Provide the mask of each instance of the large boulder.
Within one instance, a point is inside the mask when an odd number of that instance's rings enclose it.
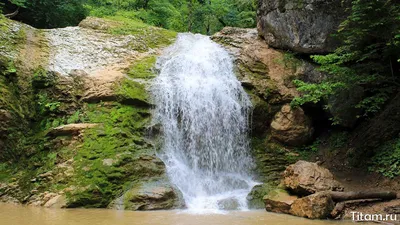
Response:
[[[169,183],[167,179],[156,179],[156,180],[147,182],[143,182],[136,184],[130,189],[122,196],[111,204],[111,208],[118,208],[128,210],[158,210],[165,209],[182,208],[184,205],[181,192],[174,186]]]
[[[267,42],[272,47],[283,49],[288,49],[296,52],[307,53],[319,53],[330,52],[336,47],[337,43],[331,36],[338,28],[339,24],[347,17],[345,11],[348,1],[336,0],[258,0],[258,29],[259,33]]]
[[[325,219],[329,217],[331,213],[335,206],[335,205],[329,193],[325,192],[319,192],[312,195],[298,199],[294,201],[290,208],[290,214],[301,217],[312,219]]]
[[[285,144],[295,146],[303,145],[311,140],[314,130],[312,126],[311,121],[305,114],[301,108],[292,108],[289,104],[285,104],[281,109],[275,116],[271,124],[271,134],[273,138]]]
[[[299,197],[291,195],[285,190],[283,189],[276,189],[265,195],[263,199],[264,199],[265,207],[266,211],[278,213],[282,213],[289,214],[291,206],[296,199]]]
[[[288,166],[283,174],[283,185],[292,192],[302,196],[311,194],[322,191],[343,191],[344,189],[342,185],[337,181],[329,170],[320,166],[315,163],[300,160],[294,164]]]

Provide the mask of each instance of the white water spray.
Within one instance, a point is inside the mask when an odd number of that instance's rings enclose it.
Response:
[[[247,209],[246,196],[255,184],[249,173],[252,163],[249,153],[249,144],[248,137],[251,102],[233,72],[233,61],[225,50],[205,36],[189,34],[179,34],[176,43],[167,49],[163,56],[159,58],[157,64],[160,74],[155,80],[151,90],[156,104],[153,122],[162,124],[163,136],[163,146],[159,157],[165,162],[170,179],[182,191],[188,210],[196,212],[214,212],[221,209]]]

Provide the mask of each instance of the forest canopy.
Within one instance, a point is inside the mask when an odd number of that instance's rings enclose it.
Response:
[[[225,26],[246,27],[255,27],[256,23],[256,0],[8,0],[5,4],[5,9],[9,12],[19,9],[18,19],[39,28],[48,28],[63,27],[72,25],[76,25],[86,16],[106,17],[109,16],[122,16],[127,18],[140,20],[148,24],[182,32],[190,31],[195,33],[212,34],[218,31]]]

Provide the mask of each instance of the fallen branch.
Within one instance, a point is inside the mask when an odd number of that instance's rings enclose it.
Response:
[[[19,12],[19,8],[20,10],[19,6],[16,11],[12,13],[3,15],[8,18],[12,18],[16,16]]]
[[[378,192],[370,191],[372,192],[339,192],[331,191],[330,194],[332,198],[333,201],[338,202],[354,200],[365,199],[374,199],[389,200],[396,199],[397,197],[397,193],[388,191]]]

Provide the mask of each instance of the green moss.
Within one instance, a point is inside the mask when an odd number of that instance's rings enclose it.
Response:
[[[129,69],[128,74],[131,78],[146,79],[150,79],[155,77],[156,76],[153,70],[153,68],[156,62],[156,56],[152,55],[139,60],[135,61],[131,67]]]
[[[82,145],[77,150],[77,154],[74,158],[75,175],[71,184],[77,187],[74,191],[68,192],[69,207],[105,207],[117,196],[122,193],[125,187],[131,182],[150,175],[156,175],[163,172],[157,166],[152,165],[144,166],[146,162],[141,157],[152,152],[152,147],[144,138],[145,127],[149,120],[149,116],[148,109],[142,109],[127,105],[122,105],[117,102],[111,105],[99,104],[90,104],[85,107],[86,121],[92,123],[101,123],[101,126],[85,131]]]
[[[124,78],[124,79],[119,82],[115,87],[115,91],[118,96],[120,102],[125,103],[123,104],[135,105],[141,107],[146,107],[150,105],[149,100],[149,96],[147,92],[144,84]]]
[[[54,86],[57,82],[58,78],[57,75],[52,72],[47,71],[42,67],[38,67],[34,72],[32,80],[32,84],[33,88],[37,89],[41,89],[50,87]]]
[[[285,169],[289,165],[293,163],[300,158],[298,154],[287,149],[279,144],[272,141],[267,137],[262,138],[258,138],[254,137],[252,140],[252,153],[255,160],[256,166],[255,173],[259,175],[258,180],[265,183],[273,184],[277,185],[281,177],[280,175]]]
[[[176,39],[177,33],[173,31],[168,30],[151,26],[148,25],[140,21],[126,18],[121,16],[106,17],[109,20],[118,22],[117,25],[112,27],[108,29],[108,32],[115,35],[132,35],[135,37],[135,41],[131,47],[133,49],[143,52],[147,51],[151,48],[155,48],[164,47],[169,45]]]
[[[265,204],[263,200],[263,197],[271,192],[271,189],[272,191],[274,187],[271,185],[267,183],[262,184],[258,185],[257,185],[252,189],[247,198],[248,200],[248,207],[251,209],[260,209],[265,208]]]

